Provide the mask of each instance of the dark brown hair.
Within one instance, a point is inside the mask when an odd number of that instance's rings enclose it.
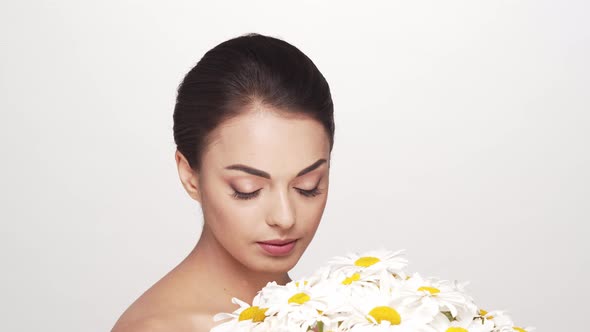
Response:
[[[200,170],[202,154],[209,144],[211,132],[224,121],[240,114],[253,103],[260,103],[277,109],[286,114],[308,116],[320,122],[324,127],[330,140],[330,153],[333,149],[335,126],[333,116],[333,104],[329,86],[326,80],[312,61],[296,47],[280,39],[255,33],[250,33],[223,42],[208,51],[186,75],[178,87],[173,117],[173,125],[174,139],[178,149],[185,157],[193,170]]]

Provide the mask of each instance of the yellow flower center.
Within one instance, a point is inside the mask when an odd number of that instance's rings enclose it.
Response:
[[[298,293],[289,298],[288,303],[304,304],[306,302],[310,300],[310,296],[308,294],[301,292],[303,293]]]
[[[361,257],[355,261],[354,265],[361,267],[368,267],[380,261],[380,259],[376,257],[368,256],[364,256],[366,257]]]
[[[418,287],[418,291],[427,291],[431,293],[429,294],[435,295],[433,294],[440,293],[440,290],[436,288],[427,286],[423,286],[419,288]]]
[[[346,285],[350,285],[352,282],[360,280],[360,275],[359,273],[355,273],[349,277],[345,278],[342,282],[342,284]]]
[[[460,327],[451,327],[447,329],[446,332],[468,332],[468,330]]]
[[[401,318],[398,312],[394,309],[388,306],[378,306],[369,311],[369,315],[373,317],[379,324],[383,321],[389,321],[393,325],[399,325],[401,322]]]
[[[479,315],[485,318],[486,319],[491,320],[495,317],[492,315],[485,316],[488,314],[488,311],[481,309],[479,309]]]
[[[253,322],[262,322],[265,320],[266,316],[265,314],[268,309],[269,308],[259,308],[255,314],[254,315],[252,319]]]
[[[257,306],[252,306],[242,311],[239,316],[238,320],[241,321],[248,320],[252,319],[255,313],[257,312],[258,308]]]
[[[254,322],[260,322],[264,321],[266,317],[265,314],[267,310],[267,308],[260,308],[257,306],[251,306],[240,313],[238,320],[241,321],[247,320],[251,320]]]
[[[519,327],[513,327],[514,330],[520,332],[528,332],[524,329]]]

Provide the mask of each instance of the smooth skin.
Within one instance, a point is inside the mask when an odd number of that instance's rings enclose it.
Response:
[[[287,273],[297,263],[315,234],[324,210],[328,196],[330,156],[329,139],[322,124],[312,118],[289,115],[260,104],[254,104],[242,115],[225,121],[212,133],[213,140],[204,153],[202,168],[198,174],[190,168],[185,157],[177,150],[175,156],[181,182],[188,194],[201,205],[204,223],[200,238],[194,248],[182,262],[144,293],[124,312],[115,325],[111,332],[165,331],[184,332],[207,332],[216,324],[211,318],[218,312],[232,312],[239,307],[230,301],[235,297],[250,303],[258,291],[272,280],[282,285],[292,280]],[[288,238],[297,240],[293,251],[287,256],[273,256],[264,251],[257,242]],[[240,199],[233,196],[235,190],[242,193],[258,192],[250,199]],[[249,172],[244,166],[268,173]],[[297,175],[306,170],[305,175]]]

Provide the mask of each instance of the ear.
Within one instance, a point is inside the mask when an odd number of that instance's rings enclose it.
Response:
[[[180,151],[176,150],[175,154],[175,158],[177,165],[180,180],[183,186],[189,195],[189,196],[200,203],[201,201],[201,192],[199,186],[199,180],[197,172],[192,169],[184,155]]]

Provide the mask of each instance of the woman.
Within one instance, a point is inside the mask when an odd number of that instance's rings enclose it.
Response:
[[[201,235],[195,247],[183,261],[136,300],[117,321],[111,332],[155,331],[207,331],[216,324],[211,319],[217,312],[232,312],[237,308],[231,301],[232,296],[250,302],[259,290],[272,280],[284,285],[291,280],[287,272],[296,264],[314,236],[324,210],[328,195],[330,158],[334,140],[333,104],[328,83],[310,59],[295,47],[280,39],[256,34],[247,34],[221,43],[206,53],[180,84],[174,114],[174,136],[177,147],[175,158],[181,182],[188,194],[201,205],[204,220]]]

